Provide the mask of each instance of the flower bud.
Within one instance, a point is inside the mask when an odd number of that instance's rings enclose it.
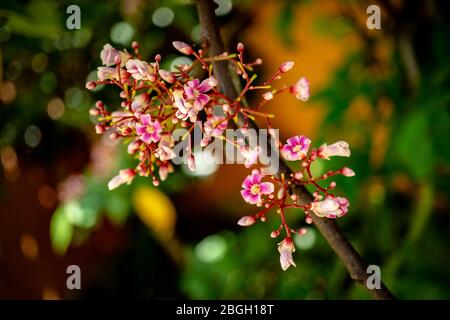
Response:
[[[288,61],[283,63],[282,63],[279,68],[279,70],[281,73],[285,73],[289,71],[293,68],[294,64],[294,62],[292,61]]]
[[[242,44],[244,43],[239,42],[237,45],[237,51],[239,52],[243,52],[245,49],[244,45]]]
[[[263,99],[267,101],[272,100],[274,97],[273,93],[270,91],[266,92],[263,95]]]
[[[133,41],[131,45],[134,50],[137,50],[139,47],[139,43],[137,41]]]
[[[238,221],[238,225],[243,226],[249,226],[253,225],[256,221],[256,219],[252,216],[244,216]]]
[[[159,75],[160,75],[162,79],[171,84],[173,84],[176,80],[176,79],[175,75],[171,72],[166,70],[160,69],[159,71]]]
[[[97,134],[101,134],[104,133],[105,129],[105,127],[104,126],[100,124],[96,124],[95,126],[95,130]]]
[[[87,82],[85,86],[88,90],[92,90],[96,88],[96,82],[94,81],[89,81],[91,82]]]
[[[192,47],[185,43],[180,41],[175,41],[172,43],[175,48],[176,49],[182,53],[187,55],[191,55],[193,52],[193,51]]]
[[[342,175],[343,175],[347,177],[351,177],[355,175],[355,172],[351,169],[347,167],[345,167],[341,169],[341,171]]]

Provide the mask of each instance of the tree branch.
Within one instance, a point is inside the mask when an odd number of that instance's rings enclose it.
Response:
[[[381,282],[381,289],[367,289],[366,282],[370,275],[367,272],[367,265],[348,240],[339,228],[335,219],[321,218],[312,213],[313,222],[331,247],[344,264],[353,280],[362,285],[377,299],[396,299],[386,286]],[[202,46],[207,49],[210,56],[215,56],[225,52],[225,47],[221,37],[218,23],[215,16],[214,9],[215,3],[211,0],[196,0],[197,9],[202,32]],[[235,86],[234,73],[230,72],[228,61],[217,61],[213,63],[215,74],[218,79],[222,92],[230,98],[234,99],[239,96]],[[308,192],[304,186],[297,185],[292,188],[291,192],[297,194],[302,204],[310,203],[313,199],[312,195]],[[290,175],[292,172],[288,166],[280,159],[280,167],[279,174]],[[258,126],[249,119],[249,127],[258,130]],[[242,121],[242,114],[240,118]]]

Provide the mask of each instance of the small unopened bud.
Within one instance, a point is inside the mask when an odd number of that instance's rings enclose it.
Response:
[[[243,52],[245,49],[244,45],[242,44],[244,43],[239,42],[237,45],[237,51],[239,52]]]
[[[96,124],[95,126],[95,130],[97,134],[101,134],[104,133],[105,129],[105,127],[104,126],[100,124]]]
[[[155,187],[159,186],[160,183],[158,179],[157,178],[153,178],[152,182]]]
[[[298,230],[298,234],[301,235],[303,235],[307,233],[307,229],[306,228],[302,228]]]
[[[171,72],[166,70],[160,69],[159,71],[159,75],[160,75],[162,79],[171,84],[173,84],[176,80],[176,79],[175,75]]]
[[[295,203],[298,199],[298,195],[296,194],[292,194],[291,197],[291,198]]]
[[[104,105],[102,101],[101,102],[100,100],[95,103],[96,108],[101,109],[99,110],[103,109]]]
[[[253,225],[256,221],[256,219],[252,216],[244,216],[238,221],[238,225],[243,226],[249,226]]]
[[[307,224],[311,224],[313,221],[311,216],[309,215],[307,215],[305,219],[305,221]]]
[[[97,85],[95,81],[89,81],[91,82],[87,82],[85,86],[88,90],[92,90],[96,88]]]
[[[178,118],[174,117],[173,119],[172,117],[172,122],[173,124],[177,124],[178,122]]]
[[[89,112],[90,115],[93,116],[98,116],[99,114],[99,110],[97,109],[90,109]]]
[[[254,63],[256,65],[261,65],[263,61],[261,58],[257,58]]]
[[[294,174],[294,178],[297,180],[301,180],[303,178],[303,174],[300,172],[298,172]]]
[[[273,238],[277,238],[279,235],[279,231],[275,231],[275,230],[271,232],[270,237]]]
[[[119,95],[121,97],[119,98],[125,99],[126,97],[126,92],[125,91],[121,91]]]
[[[282,74],[283,73],[290,71],[293,68],[294,64],[294,62],[292,61],[288,61],[283,63],[282,63],[279,68],[279,70]]]
[[[336,187],[336,183],[337,182],[333,181],[329,184],[329,188],[330,188],[332,189]]]
[[[137,41],[133,41],[131,45],[134,50],[137,50],[139,47],[139,43]]]
[[[343,175],[347,177],[351,177],[355,175],[355,172],[351,169],[347,167],[345,167],[341,169],[341,171],[342,175]]]
[[[117,65],[120,65],[121,63],[121,58],[119,54],[117,55],[116,55],[114,59],[114,63]]]
[[[191,55],[193,52],[193,51],[192,47],[185,43],[180,41],[175,41],[172,43],[175,48],[176,49],[182,53],[187,55]]]
[[[268,101],[273,99],[274,97],[273,93],[270,91],[266,92],[263,95],[263,99]]]
[[[159,54],[158,53],[155,57],[155,61],[159,63],[161,60],[161,55]]]
[[[195,158],[192,154],[188,156],[187,160],[187,164],[190,171],[194,172],[196,168]]]

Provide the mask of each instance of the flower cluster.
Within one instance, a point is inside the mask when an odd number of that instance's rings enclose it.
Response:
[[[89,113],[98,119],[95,129],[98,134],[107,134],[113,139],[123,139],[127,146],[128,153],[136,159],[135,167],[122,169],[108,184],[110,190],[132,182],[136,176],[151,177],[155,186],[166,179],[169,173],[174,171],[174,160],[177,156],[175,144],[187,140],[185,161],[192,172],[197,166],[190,142],[190,136],[200,121],[203,137],[200,146],[205,147],[216,139],[221,139],[234,146],[245,159],[245,167],[250,168],[257,163],[261,148],[252,146],[243,139],[228,141],[224,134],[230,122],[236,122],[238,113],[243,116],[243,123],[239,121],[239,128],[246,130],[250,121],[258,117],[266,121],[270,133],[273,129],[271,121],[273,115],[260,111],[263,106],[278,95],[285,92],[302,101],[307,101],[310,95],[308,79],[301,77],[295,85],[274,88],[273,84],[294,67],[294,63],[290,61],[281,64],[266,81],[256,83],[257,76],[253,69],[262,63],[261,59],[246,61],[244,44],[238,43],[236,53],[226,53],[213,57],[206,57],[202,49],[197,50],[185,43],[176,40],[173,45],[179,52],[190,57],[194,62],[189,65],[181,64],[170,70],[161,69],[162,57],[158,53],[150,63],[142,59],[137,41],[132,43],[132,52],[119,50],[106,43],[100,54],[102,65],[97,72],[97,80],[88,82],[85,88],[93,90],[100,85],[112,85],[119,88],[120,106],[112,109],[99,100]],[[248,226],[260,219],[264,220],[266,212],[277,206],[282,221],[280,228],[272,233],[272,237],[277,237],[284,226],[287,235],[279,245],[281,266],[284,270],[293,264],[292,253],[295,249],[291,236],[294,231],[287,226],[284,217],[284,210],[290,207],[301,207],[307,212],[307,221],[311,221],[310,212],[322,217],[335,218],[344,215],[348,209],[348,201],[344,198],[333,196],[328,192],[335,187],[335,182],[324,188],[317,183],[336,174],[353,175],[353,170],[346,168],[330,172],[321,177],[312,178],[310,166],[316,158],[329,159],[333,156],[350,156],[350,151],[345,141],[322,146],[309,152],[311,140],[303,136],[296,136],[287,140],[286,144],[277,143],[283,158],[288,161],[301,161],[302,170],[288,177],[269,175],[262,170],[256,169],[243,181],[241,194],[246,202],[259,206],[264,206],[264,210],[254,216],[246,216],[239,220],[239,225]],[[227,61],[244,84],[236,98],[229,97],[222,92],[212,64],[217,61]],[[295,196],[287,197],[289,185],[310,184],[316,186],[315,201],[307,205],[300,204]],[[257,102],[248,103],[245,96],[250,92],[260,92]],[[185,131],[180,141],[175,141],[174,131],[182,127]],[[275,184],[279,188],[275,197]]]
[[[124,138],[128,146],[128,152],[138,160],[136,167],[123,169],[108,184],[110,190],[132,182],[136,175],[151,177],[155,186],[166,179],[169,173],[174,171],[172,160],[176,155],[173,149],[176,142],[172,135],[175,129],[184,128],[190,134],[198,120],[202,121],[202,130],[204,137],[201,144],[204,148],[215,138],[223,138],[223,134],[229,123],[235,119],[237,113],[243,114],[245,121],[243,128],[247,126],[247,120],[259,117],[267,119],[269,128],[271,115],[258,111],[269,99],[282,92],[290,92],[300,100],[306,101],[309,96],[308,81],[302,77],[296,85],[275,90],[271,83],[293,67],[293,62],[283,63],[269,80],[260,85],[254,85],[256,75],[250,75],[254,68],[262,63],[261,59],[249,62],[244,61],[245,47],[240,42],[237,47],[237,53],[230,54],[226,53],[216,57],[206,58],[202,50],[195,51],[191,46],[182,42],[176,41],[172,44],[181,53],[192,57],[194,61],[192,65],[177,65],[174,70],[165,70],[160,67],[162,56],[157,54],[152,62],[144,61],[139,53],[139,44],[133,41],[131,53],[126,50],[118,50],[106,43],[100,55],[103,66],[98,68],[97,75],[98,80],[87,82],[86,87],[91,90],[102,84],[117,86],[120,90],[121,105],[119,109],[111,110],[101,101],[97,101],[95,108],[90,110],[90,114],[97,117],[98,123],[95,127],[97,134],[108,133],[112,139]],[[236,72],[245,82],[245,86],[237,99],[231,99],[221,92],[212,65],[213,61],[229,61],[234,67]],[[245,165],[250,166],[257,161],[259,148],[251,148],[242,141],[226,141],[236,146],[246,160]],[[255,90],[264,91],[258,104],[251,107],[243,103],[246,93]],[[190,169],[195,171],[195,158],[188,144],[186,160]],[[194,76],[198,65],[203,71],[203,81]],[[182,140],[190,137],[186,134]]]
[[[253,169],[251,174],[246,177],[242,185],[241,195],[246,202],[263,208],[263,210],[256,214],[242,217],[237,223],[242,226],[251,226],[259,219],[265,221],[267,212],[271,209],[276,208],[281,220],[279,227],[271,233],[271,238],[277,238],[284,228],[286,237],[279,243],[280,263],[283,270],[295,265],[292,254],[295,250],[292,234],[305,235],[306,228],[301,228],[297,231],[289,227],[286,221],[286,209],[293,208],[302,208],[306,214],[306,223],[312,223],[312,213],[318,217],[335,218],[341,217],[348,212],[349,203],[346,198],[333,195],[331,191],[337,186],[333,180],[325,188],[318,183],[339,174],[348,177],[356,175],[350,168],[344,167],[338,170],[328,172],[318,177],[312,176],[311,165],[318,159],[329,159],[334,156],[349,157],[350,153],[349,145],[343,141],[339,141],[330,145],[324,144],[318,148],[310,150],[311,140],[302,135],[289,138],[284,145],[280,143],[281,156],[287,161],[299,161],[301,169],[287,176],[283,174],[279,177],[269,174],[265,174],[265,170]],[[313,193],[314,199],[311,203],[305,204],[300,203],[298,196],[294,193],[289,197],[290,188],[300,185],[311,185],[317,190]]]

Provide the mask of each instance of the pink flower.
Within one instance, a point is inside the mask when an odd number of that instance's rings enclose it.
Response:
[[[213,77],[209,77],[211,78],[206,79],[201,82],[197,79],[192,80],[187,83],[184,87],[184,92],[188,100],[194,100],[194,108],[198,111],[202,110],[205,105],[209,102],[210,98],[208,95],[204,94],[210,90],[217,85],[217,80]]]
[[[159,122],[157,121],[151,121],[151,115],[149,114],[145,114],[140,117],[140,121],[141,123],[136,124],[136,131],[142,141],[148,144],[152,143],[153,142],[158,142],[160,139],[160,132],[162,132],[162,128]]]
[[[119,175],[116,176],[111,179],[108,184],[108,189],[111,190],[115,189],[121,185],[125,183],[129,185],[133,180],[136,174],[135,170],[131,169],[125,169],[119,171]]]
[[[299,100],[306,101],[309,99],[310,95],[309,83],[307,79],[305,77],[301,77],[295,85],[290,88],[290,92]]]
[[[98,79],[102,81],[109,80],[119,80],[119,75],[117,69],[118,68],[108,67],[99,67],[97,71],[97,75]],[[120,75],[121,82],[124,83],[128,82],[130,75],[124,68],[121,68]]]
[[[286,160],[292,161],[301,160],[305,158],[311,144],[311,140],[305,136],[301,135],[302,136],[295,136],[288,139],[286,144],[283,146],[281,151],[283,156]]]
[[[108,43],[109,44],[105,44],[100,54],[100,55],[102,62],[103,65],[108,66],[115,65],[115,59],[117,58],[115,57],[120,55],[118,50],[113,47]]]
[[[159,140],[159,145],[155,152],[155,156],[161,160],[162,161],[170,160],[174,158],[176,156],[174,151],[172,149],[172,138],[171,136],[166,134],[162,136],[160,142]]]
[[[222,135],[225,129],[227,128],[228,122],[224,116],[222,116],[210,115],[204,125],[204,130],[206,135],[209,136],[218,136]]]
[[[251,175],[247,176],[243,182],[242,187],[244,190],[241,191],[241,194],[245,201],[251,204],[258,204],[262,203],[261,195],[268,195],[274,193],[274,187],[273,183],[269,182],[261,182],[263,176],[258,169],[254,169]]]
[[[97,71],[97,75],[98,79],[102,81],[107,80],[115,79],[118,80],[118,76],[116,68],[110,67],[99,67]]]
[[[261,152],[261,147],[258,146],[252,149],[248,146],[244,146],[240,148],[241,155],[244,157],[245,161],[244,165],[246,168],[250,168],[253,165],[257,163],[259,155]]]
[[[340,217],[346,214],[348,210],[349,203],[347,199],[342,197],[327,197],[325,200],[312,202],[310,210],[314,212],[317,216],[322,217],[333,218]]]
[[[252,216],[244,216],[238,221],[238,225],[243,226],[249,226],[253,225],[256,221],[256,219]]]
[[[175,48],[176,49],[182,53],[187,55],[191,55],[193,52],[193,50],[191,46],[183,42],[179,41],[175,41],[172,43]]]
[[[173,93],[174,103],[175,107],[179,108],[178,109],[175,115],[178,119],[180,119],[184,121],[188,119],[189,118],[191,122],[195,122],[197,118],[198,111],[194,108],[192,104],[184,99],[183,94],[181,90],[175,90]]]
[[[326,143],[319,147],[318,151],[318,155],[320,158],[329,160],[331,156],[336,156],[349,157],[351,153],[349,147],[348,143],[344,141],[338,141],[331,145],[327,145]]]
[[[287,270],[290,266],[294,266],[295,267],[296,265],[293,260],[292,253],[295,252],[295,247],[293,242],[291,238],[290,237],[286,237],[280,244],[279,242],[278,250],[280,254],[280,261],[281,267],[283,271]]]
[[[279,70],[281,73],[285,73],[289,71],[293,68],[294,64],[294,62],[292,61],[288,61],[283,63],[282,63],[279,68]]]
[[[149,64],[138,59],[131,59],[127,61],[126,66],[127,71],[129,72],[134,79],[139,80],[149,80],[153,81],[154,80],[153,69]]]

